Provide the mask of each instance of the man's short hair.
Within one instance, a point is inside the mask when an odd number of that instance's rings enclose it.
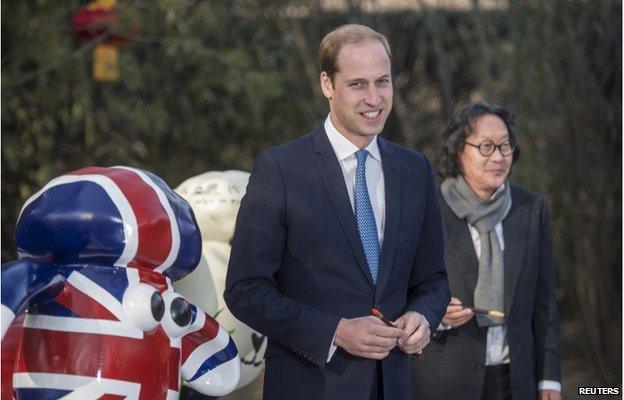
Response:
[[[467,105],[455,112],[448,125],[444,130],[442,134],[442,143],[438,165],[439,174],[443,179],[449,177],[455,177],[462,174],[459,161],[459,155],[465,145],[464,143],[473,130],[475,121],[482,116],[487,115],[494,115],[502,119],[506,126],[509,134],[509,141],[514,147],[512,164],[519,159],[521,151],[520,147],[517,141],[515,129],[514,114],[505,108],[482,101],[478,101]]]
[[[338,65],[338,55],[343,46],[350,44],[356,44],[371,40],[377,40],[383,45],[389,58],[391,59],[391,52],[387,38],[382,34],[377,32],[369,27],[357,24],[347,24],[339,27],[328,33],[322,40],[319,49],[319,53],[321,72],[325,72],[333,82],[334,75],[339,72]]]

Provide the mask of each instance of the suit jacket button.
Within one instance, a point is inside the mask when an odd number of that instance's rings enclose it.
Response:
[[[475,370],[482,370],[484,369],[484,365],[477,364],[479,365],[475,365]]]

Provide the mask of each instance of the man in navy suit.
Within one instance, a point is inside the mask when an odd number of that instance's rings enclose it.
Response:
[[[264,387],[264,399],[381,399],[410,399],[409,355],[420,353],[429,341],[430,327],[438,327],[450,298],[443,257],[442,225],[431,166],[424,156],[378,137],[391,110],[393,89],[389,45],[384,36],[365,26],[346,25],[327,34],[320,45],[321,87],[329,103],[330,115],[313,132],[285,145],[267,150],[257,157],[237,219],[224,296],[229,308],[237,318],[268,337]],[[392,328],[370,314],[372,306],[378,308],[393,322]]]

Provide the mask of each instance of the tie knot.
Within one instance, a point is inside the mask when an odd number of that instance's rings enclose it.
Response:
[[[360,164],[366,161],[366,157],[368,156],[368,151],[364,149],[361,149],[355,152],[358,164]]]

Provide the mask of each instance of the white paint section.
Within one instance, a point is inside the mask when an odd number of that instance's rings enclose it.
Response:
[[[178,400],[179,396],[179,392],[168,389],[167,392],[166,400]]]
[[[24,327],[55,331],[95,334],[104,334],[139,339],[143,339],[143,332],[139,329],[135,327],[132,323],[98,319],[93,319],[39,315],[27,315],[24,322]]]
[[[126,268],[126,274],[128,281],[128,287],[140,283],[140,279],[139,270],[136,268]]]
[[[203,394],[211,396],[223,396],[229,394],[236,388],[240,378],[241,368],[240,359],[236,357],[231,360],[218,366],[218,367],[201,376],[193,382],[189,382],[188,385],[192,388]]]
[[[0,310],[0,315],[1,319],[0,323],[1,333],[0,339],[3,338],[7,331],[9,327],[15,318],[15,313],[14,315],[13,311],[3,304],[2,303]]]
[[[42,388],[64,390],[71,390],[74,391],[61,398],[63,400],[97,400],[105,394],[111,394],[121,396],[125,396],[127,400],[138,400],[140,393],[140,384],[132,382],[102,378],[84,376],[42,373],[15,373],[13,376],[13,384],[14,388]]]

